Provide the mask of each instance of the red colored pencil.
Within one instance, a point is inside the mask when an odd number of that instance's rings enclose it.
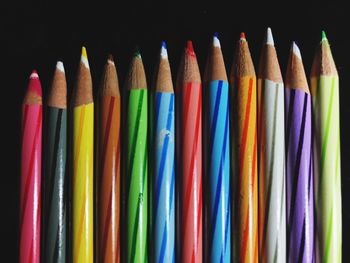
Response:
[[[41,168],[42,134],[42,92],[39,77],[35,70],[30,76],[28,88],[23,102],[22,113],[22,142],[21,165],[20,192],[20,249],[19,262],[40,262],[40,248],[41,192]]]
[[[202,91],[201,80],[196,57],[191,41],[188,41],[183,58],[182,64],[180,68],[177,83],[177,90],[179,101],[177,105],[178,116],[179,140],[180,146],[177,151],[179,164],[178,169],[181,182],[181,225],[182,229],[181,234],[181,262],[185,263],[190,262],[202,262]]]

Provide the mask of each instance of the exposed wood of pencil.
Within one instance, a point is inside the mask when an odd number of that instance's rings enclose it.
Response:
[[[171,72],[170,66],[168,58],[166,58],[160,57],[160,58],[157,75],[156,80],[156,91],[167,92],[172,92],[174,91],[173,86]]]
[[[290,52],[290,54],[286,73],[285,86],[287,88],[295,89],[299,89],[305,91],[306,93],[310,93],[309,90],[307,81],[304,69],[302,60],[301,59],[295,51],[295,48],[297,48],[295,44],[293,44],[293,46]]]
[[[146,77],[143,64],[142,61],[141,55],[137,51],[132,60],[128,77],[127,83],[128,87],[127,88],[128,90],[133,89],[146,89],[147,87]]]
[[[196,56],[193,50],[193,48],[190,48],[186,47],[182,59],[180,66],[180,70],[178,74],[177,83],[177,87],[181,87],[183,83],[192,82],[201,82],[200,72],[199,69]]]
[[[338,75],[336,67],[333,59],[328,40],[322,40],[316,51],[316,52],[312,67],[311,74],[312,77],[317,76],[323,75],[336,76]]]
[[[109,55],[105,67],[100,88],[100,94],[103,96],[120,96],[120,94],[118,78],[114,61],[112,55]]]
[[[29,85],[29,87],[26,92],[23,102],[23,104],[42,104],[42,97],[40,93],[39,95],[39,92],[33,88],[30,88],[34,85]],[[32,73],[30,77],[30,81],[34,81],[33,80],[31,80],[35,78],[35,74],[37,79],[38,77],[37,73]]]
[[[77,81],[75,89],[73,95],[73,106],[78,106],[91,103],[93,102],[92,87],[92,82],[90,70],[91,69],[87,68],[83,61],[81,59],[80,63],[77,76]]]
[[[64,109],[68,108],[67,107],[67,87],[65,74],[57,65],[54,74],[51,90],[48,97],[48,106]]]
[[[258,76],[261,79],[267,79],[276,82],[280,83],[284,81],[283,80],[278,61],[276,50],[274,45],[267,43],[265,43],[262,49],[260,60]]]
[[[232,83],[233,79],[238,78],[236,77],[251,76],[255,76],[255,71],[253,63],[249,49],[248,44],[246,40],[241,38],[237,45],[235,57],[234,58],[230,76],[230,82]]]
[[[213,40],[213,44],[211,47],[209,55],[207,62],[206,69],[204,77],[204,82],[206,83],[213,80],[223,80],[227,81],[227,75],[224,62],[222,51],[220,46],[216,46],[214,41]]]

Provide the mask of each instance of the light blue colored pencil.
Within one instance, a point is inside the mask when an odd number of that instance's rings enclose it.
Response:
[[[230,218],[230,162],[229,119],[229,89],[223,57],[219,40],[216,33],[213,38],[213,44],[208,59],[205,77],[206,92],[208,105],[206,117],[206,127],[209,138],[209,146],[206,153],[207,159],[206,165],[207,176],[206,180],[209,192],[209,216],[207,238],[208,236],[209,261],[213,263],[220,262],[231,262],[231,241]]]
[[[159,263],[168,262],[175,262],[175,174],[174,159],[175,155],[174,126],[174,107],[175,103],[174,98],[174,94],[170,68],[165,41],[162,44],[159,65],[155,86],[156,93],[155,118],[155,138],[154,142],[155,160],[155,170],[154,191],[155,199],[154,216],[155,220],[154,229],[154,254],[155,262]]]

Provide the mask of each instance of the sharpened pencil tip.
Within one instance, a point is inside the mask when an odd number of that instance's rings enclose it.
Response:
[[[213,46],[216,47],[221,48],[221,46],[220,42],[218,38],[218,33],[216,32],[213,37]]]
[[[57,61],[56,68],[57,69],[63,73],[65,73],[64,66],[62,61]]]
[[[296,43],[294,41],[292,42],[291,51],[300,59],[302,59],[300,50]]]
[[[266,37],[266,44],[268,44],[274,46],[274,42],[272,32],[270,27],[267,28]]]
[[[324,30],[322,30],[322,37],[321,41],[327,41],[327,39],[326,34]]]
[[[241,32],[240,36],[240,40],[246,40],[246,36],[244,32]]]
[[[30,76],[30,79],[37,78],[39,78],[37,70],[33,69],[35,70],[32,70],[32,72]]]
[[[89,64],[88,60],[87,53],[85,46],[82,46],[81,56],[81,60],[83,64],[84,64],[87,69],[89,69]]]
[[[82,46],[82,50],[81,55],[85,57],[87,60],[87,52],[85,46]]]
[[[29,82],[28,91],[31,92],[33,92],[40,96],[42,96],[42,92],[40,83],[39,76],[37,72],[37,70],[33,70],[31,74],[30,73]]]
[[[160,55],[162,59],[167,59],[168,57],[166,42],[164,40],[163,42],[162,40],[161,45]]]
[[[135,47],[134,57],[137,57],[141,59],[141,55],[140,50],[138,46]]]
[[[114,60],[113,55],[109,53],[107,57],[107,63],[110,64],[114,65]]]
[[[188,51],[192,53],[193,51],[194,53],[193,44],[191,40],[188,40],[187,43],[187,47]]]
[[[162,48],[167,49],[167,46],[165,41],[163,41],[165,40],[161,41],[161,47],[164,47]]]
[[[217,37],[218,39],[218,34],[219,36],[218,32],[214,32],[214,37]]]

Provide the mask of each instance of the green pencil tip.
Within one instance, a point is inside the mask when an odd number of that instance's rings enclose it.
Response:
[[[326,34],[324,30],[322,30],[322,37],[321,41],[323,41],[327,40]]]
[[[139,48],[140,47],[136,47],[135,49],[134,56],[135,57],[141,58],[141,54]]]

